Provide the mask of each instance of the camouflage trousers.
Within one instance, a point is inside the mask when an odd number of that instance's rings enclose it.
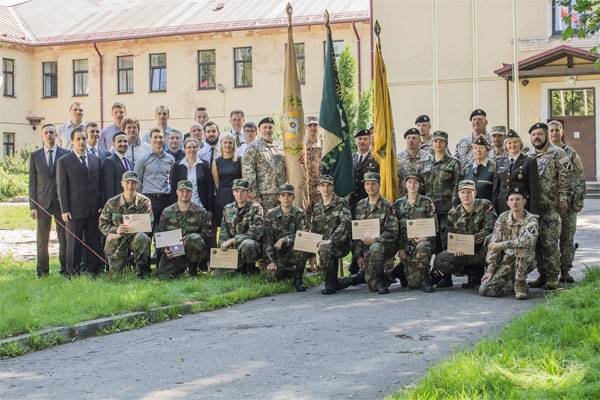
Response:
[[[537,269],[541,277],[548,281],[557,281],[559,276],[560,268],[560,256],[559,247],[560,229],[561,229],[559,212],[555,209],[544,209],[539,215],[539,236],[537,242],[535,253],[537,257]]]
[[[264,214],[266,215],[267,211],[275,207],[279,204],[278,198],[278,194],[276,193],[274,194],[261,194],[260,196],[262,200],[261,205],[263,209]]]
[[[147,273],[149,257],[150,245],[151,241],[147,234],[143,233],[137,233],[133,234],[126,234],[117,239],[106,240],[104,249],[109,268],[110,274],[118,274],[123,272],[127,265],[129,254],[132,252],[136,275],[140,276]]]
[[[456,256],[450,253],[446,250],[443,251],[435,257],[434,264],[434,268],[439,270],[445,275],[463,273],[472,271],[477,273],[482,274],[486,264],[486,255],[487,243],[485,243],[475,247],[475,254],[473,255]]]
[[[571,209],[565,213],[561,217],[560,247],[560,269],[567,272],[572,268],[575,252],[575,247],[574,236],[576,231],[577,217],[577,213]]]
[[[309,253],[298,251],[294,251],[291,247],[285,247],[280,251],[275,251],[274,262],[277,266],[277,270],[273,272],[266,271],[267,276],[270,280],[277,281],[292,278],[296,280],[302,279],[306,263],[309,256]]]
[[[396,247],[391,245],[385,245],[379,242],[375,242],[368,246],[364,254],[364,279],[370,292],[371,291],[376,291],[382,287],[388,287],[391,283],[391,279],[386,275],[384,265],[386,260],[394,257],[396,251]]]
[[[184,245],[185,254],[177,257],[169,258],[163,254],[160,260],[156,273],[157,278],[162,279],[167,279],[175,277],[185,271],[186,267],[189,267],[193,264],[197,264],[205,258],[208,253],[208,248],[204,240],[200,234],[196,233],[192,233],[187,236]]]
[[[527,288],[526,279],[529,270],[533,262],[533,257],[517,257],[511,248],[506,251],[498,251],[488,252],[488,266],[493,266],[494,273],[491,279],[487,282],[480,285],[479,290],[480,295],[490,297],[499,297],[503,296],[512,290],[516,291],[518,283],[524,288]]]
[[[429,272],[434,246],[428,240],[422,240],[406,251],[406,259],[402,262],[408,284],[408,287],[412,289],[422,288],[423,280],[429,276]]]
[[[325,284],[326,287],[337,288],[338,286],[338,261],[351,251],[350,250],[349,246],[340,247],[336,246],[332,243],[328,244],[324,244],[319,247],[319,263],[323,272]]]

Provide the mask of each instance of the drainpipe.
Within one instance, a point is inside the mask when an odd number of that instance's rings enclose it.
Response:
[[[99,74],[100,96],[100,127],[103,128],[103,123],[104,119],[103,112],[104,109],[103,104],[104,99],[103,90],[103,56],[100,52],[97,46],[97,42],[93,42],[93,46],[98,56],[99,60]]]
[[[373,0],[370,0],[369,5],[370,9],[369,13],[370,33],[370,50],[371,80],[373,80],[374,74],[374,66],[373,62],[374,58],[374,35],[373,14]]]
[[[357,55],[358,82],[358,98],[359,102],[360,102],[362,91],[362,82],[361,59],[361,39],[356,27],[356,22],[352,22],[352,27],[356,37]]]

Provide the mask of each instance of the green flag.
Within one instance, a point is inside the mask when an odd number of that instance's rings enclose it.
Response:
[[[322,172],[333,176],[335,193],[339,196],[345,196],[353,192],[354,184],[351,144],[352,138],[350,132],[346,113],[342,104],[340,86],[329,20],[329,15],[327,10],[325,16],[326,20],[327,38],[324,71],[323,91],[320,109],[319,124],[324,131],[322,147],[323,154],[322,159]]]

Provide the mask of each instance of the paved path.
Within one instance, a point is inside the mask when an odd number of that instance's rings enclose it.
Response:
[[[261,299],[230,308],[186,317],[133,331],[76,342],[0,362],[0,399],[250,399],[372,399],[381,398],[401,386],[415,381],[436,361],[489,335],[496,334],[499,327],[542,300],[543,292],[533,291],[534,300],[518,302],[511,298],[497,299],[481,298],[472,291],[458,289],[459,279],[455,288],[430,294],[395,287],[389,296],[370,295],[364,287],[347,290],[333,296],[321,296],[316,288],[304,293],[296,293]],[[600,201],[590,201],[582,215],[577,239],[581,245],[576,275],[581,276],[582,263],[599,265]]]

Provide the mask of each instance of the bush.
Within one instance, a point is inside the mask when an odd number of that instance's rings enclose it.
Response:
[[[26,196],[28,193],[28,182],[29,158],[32,150],[28,148],[24,148],[12,156],[6,158],[0,162],[0,201],[5,201],[17,196]]]

